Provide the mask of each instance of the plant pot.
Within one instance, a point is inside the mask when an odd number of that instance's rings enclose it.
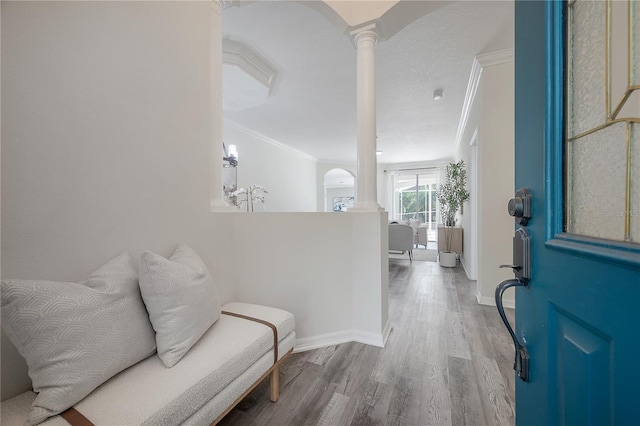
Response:
[[[440,252],[439,255],[439,262],[441,266],[446,267],[455,267],[456,265],[456,258],[457,256],[455,252]]]

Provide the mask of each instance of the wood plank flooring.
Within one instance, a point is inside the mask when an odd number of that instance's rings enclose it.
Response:
[[[392,329],[385,349],[357,343],[350,343],[294,354],[281,368],[281,395],[278,403],[270,403],[268,396],[268,381],[263,382],[238,405],[220,424],[225,425],[321,425],[331,426],[356,425],[513,425],[515,380],[512,368],[514,352],[513,346],[495,308],[478,305],[474,295],[474,282],[469,281],[461,267],[449,269],[432,262],[413,262],[391,259],[390,263],[389,312]],[[508,315],[513,324],[513,311],[509,309]]]

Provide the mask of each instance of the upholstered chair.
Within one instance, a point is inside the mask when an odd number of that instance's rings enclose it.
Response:
[[[412,250],[414,246],[414,232],[412,226],[400,224],[392,223],[388,225],[389,231],[389,251],[399,251],[403,253],[408,252],[410,261],[412,261]]]

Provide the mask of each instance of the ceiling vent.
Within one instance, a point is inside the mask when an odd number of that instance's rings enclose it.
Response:
[[[254,107],[266,103],[277,74],[276,69],[272,66],[260,55],[245,44],[228,39],[223,39],[223,108],[229,110],[242,110]]]

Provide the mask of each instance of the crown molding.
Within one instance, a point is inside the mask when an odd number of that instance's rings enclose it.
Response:
[[[470,76],[464,101],[461,115],[456,135],[454,152],[458,151],[464,131],[465,130],[473,102],[475,98],[479,84],[482,72],[482,67],[477,58],[474,58]]]
[[[486,67],[505,63],[514,61],[514,49],[512,48],[502,50],[485,54],[479,55],[476,58],[477,60],[483,68]]]
[[[486,67],[497,65],[514,61],[514,49],[510,48],[490,53],[479,55],[474,58],[461,115],[455,141],[455,153],[459,148],[463,134],[465,130],[471,109],[475,98],[482,74],[482,69]]]
[[[453,161],[453,157],[449,159],[433,161],[414,162],[402,163],[392,163],[384,165],[384,172],[410,171],[414,171],[418,172],[421,170],[436,170],[445,167],[447,163]]]
[[[249,47],[243,43],[226,38],[224,38],[222,44],[222,59],[224,64],[234,65],[238,67],[270,90],[277,75],[276,69],[272,66],[263,58]]]
[[[292,153],[300,157],[313,161],[317,163],[318,159],[308,154],[284,144],[266,136],[256,132],[229,120],[225,119],[224,118],[223,122],[234,129],[264,142],[272,145],[284,150]]]

